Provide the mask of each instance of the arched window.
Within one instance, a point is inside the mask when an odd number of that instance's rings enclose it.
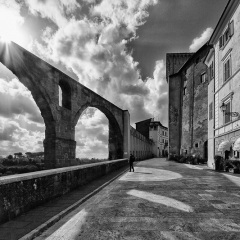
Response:
[[[70,85],[66,82],[62,80],[60,80],[59,85],[59,106],[66,108],[70,110],[71,110],[71,90]]]

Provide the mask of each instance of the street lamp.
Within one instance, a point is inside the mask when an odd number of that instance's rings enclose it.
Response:
[[[224,101],[220,107],[221,110],[224,114],[227,108],[226,103],[225,105]]]

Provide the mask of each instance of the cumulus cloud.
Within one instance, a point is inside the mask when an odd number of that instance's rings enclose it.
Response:
[[[35,42],[35,50],[45,58],[65,65],[68,69],[72,69],[74,73],[78,76],[80,82],[89,87],[112,102],[125,109],[133,108],[129,104],[128,96],[146,96],[150,93],[141,77],[137,62],[132,57],[131,52],[127,51],[127,43],[136,39],[136,29],[144,23],[148,15],[147,8],[151,5],[157,4],[157,0],[146,0],[130,1],[124,0],[108,1],[104,0],[91,5],[90,14],[81,19],[70,19],[66,25],[59,27],[57,31],[46,29],[43,40],[46,44],[42,44]],[[136,103],[136,98],[130,102]],[[147,111],[143,105],[143,112]]]
[[[205,29],[201,35],[201,36],[195,38],[192,42],[189,48],[190,52],[195,52],[208,41],[210,37],[213,32],[213,29],[212,28],[209,28]]]
[[[22,152],[24,153],[29,151],[34,152],[42,151],[43,148],[42,141],[44,138],[44,132],[36,131],[31,131],[27,129],[23,126],[21,127],[16,118],[10,121],[8,119],[0,117],[1,128],[0,129],[0,155],[5,156],[9,154],[12,154],[16,152]],[[41,144],[38,143],[40,142]]]
[[[25,0],[25,3],[29,9],[30,12],[35,15],[39,15],[43,18],[47,18],[52,20],[57,26],[62,26],[66,25],[68,20],[72,17],[71,14],[75,12],[80,7],[79,3],[75,0],[47,0],[41,1],[43,0]]]
[[[43,119],[42,118],[39,110],[36,105],[36,104],[33,99],[30,92],[15,78],[8,82],[3,79],[0,79],[0,116],[11,118],[15,115],[27,115],[29,120],[39,123],[43,123]]]
[[[153,78],[149,78],[146,84],[150,92],[150,93],[145,103],[146,107],[152,114],[155,118],[159,120],[166,126],[167,124],[167,120],[168,104],[167,106],[168,98],[168,86],[167,86],[165,70],[166,68],[165,64],[163,60],[160,60],[156,62],[156,63],[153,75]]]
[[[154,73],[152,78],[142,79],[138,66],[138,62],[133,59],[132,53],[128,48],[128,43],[137,39],[137,29],[144,24],[148,16],[148,7],[157,4],[159,0],[138,0],[134,1],[124,0],[117,0],[113,1],[105,0],[85,0],[81,2],[81,6],[74,0],[69,1],[65,0],[26,0],[25,2],[31,13],[48,19],[55,23],[55,27],[48,26],[43,32],[41,41],[34,41],[31,50],[45,59],[63,65],[77,75],[78,81],[85,85],[123,109],[129,110],[131,117],[131,123],[149,118],[155,115],[161,115],[161,122],[166,123],[166,112],[167,90],[165,78],[165,66],[162,60],[156,62]],[[106,117],[98,111],[89,109],[85,112],[80,119],[76,128],[77,154],[78,157],[93,156],[94,151],[103,157],[107,157],[108,153],[108,121]],[[23,106],[12,107],[10,112],[15,116],[19,114],[30,120],[37,122],[37,114],[31,114],[32,110],[31,105],[27,109],[23,102]],[[79,15],[79,9],[82,7],[90,9],[85,15]],[[7,115],[7,110],[2,105],[3,112]],[[22,112],[16,112],[19,108],[24,109]],[[14,106],[14,99],[10,99]],[[21,101],[25,102],[23,95]]]
[[[94,108],[87,108],[83,113],[78,122],[76,128],[76,132],[75,139],[77,143],[76,153],[76,157],[82,158],[86,157],[91,158],[95,157],[100,158],[108,158],[108,136],[109,132],[108,127],[108,120],[104,114],[98,110]]]
[[[7,82],[5,79],[0,79],[0,145],[0,155],[5,155],[12,154],[16,152],[39,151],[43,151],[43,146],[42,142],[44,138],[45,132],[44,134],[45,128],[40,112],[33,99],[30,92],[15,78]]]

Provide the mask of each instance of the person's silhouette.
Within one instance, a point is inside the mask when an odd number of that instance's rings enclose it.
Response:
[[[134,173],[134,168],[133,163],[135,160],[135,158],[133,154],[130,154],[129,162],[130,170],[129,172],[131,172],[131,168],[133,171]]]

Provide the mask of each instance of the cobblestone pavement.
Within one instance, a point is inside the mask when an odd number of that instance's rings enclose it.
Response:
[[[237,175],[225,174],[197,166],[181,164],[157,158],[146,161],[140,162],[135,167],[135,172],[128,172],[120,177],[53,226],[36,239],[39,240],[45,239],[50,240],[73,239],[90,239],[94,240],[123,239],[139,240],[166,239],[170,240],[181,239],[197,240],[202,239],[221,240],[240,239],[240,179]]]

